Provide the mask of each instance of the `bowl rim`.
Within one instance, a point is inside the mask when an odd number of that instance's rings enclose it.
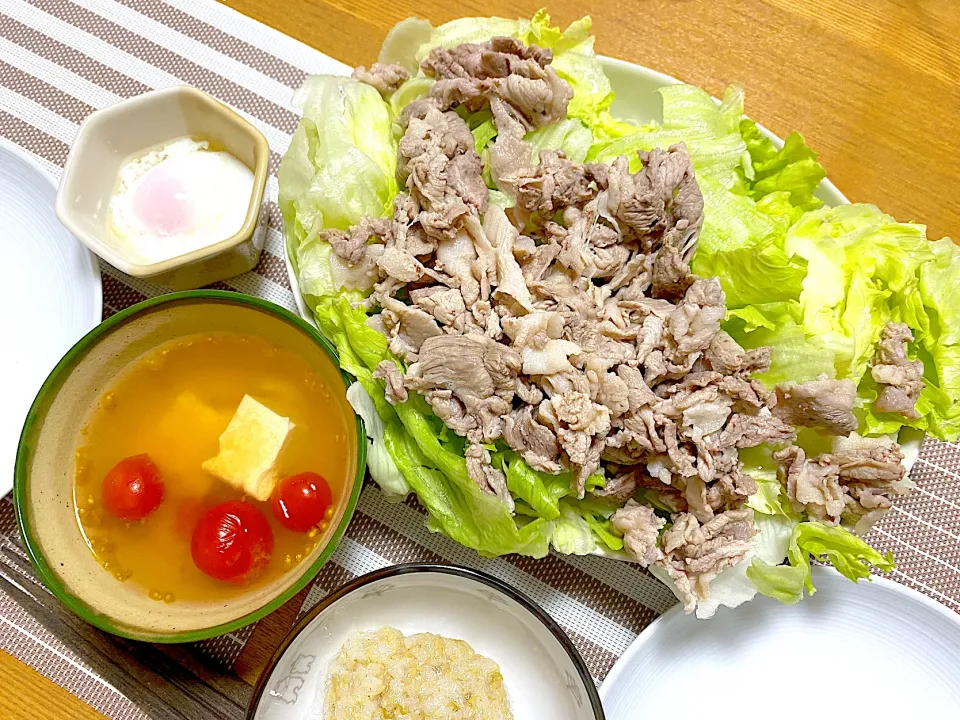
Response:
[[[267,684],[281,659],[297,637],[322,613],[341,599],[365,586],[388,578],[409,574],[433,573],[456,576],[488,586],[512,599],[529,612],[547,628],[565,651],[575,667],[586,692],[595,720],[606,720],[597,687],[582,657],[570,638],[555,620],[528,596],[489,574],[463,566],[413,562],[389,566],[362,575],[348,582],[323,598],[301,619],[293,627],[284,638],[258,677],[247,709],[246,720],[253,720],[258,707],[267,689]]]
[[[352,378],[341,369],[336,349],[314,327],[286,309],[267,300],[237,292],[217,290],[191,290],[153,297],[120,311],[93,328],[68,350],[47,377],[33,402],[25,420],[18,444],[14,474],[13,499],[18,528],[26,551],[43,584],[78,617],[102,630],[127,639],[163,644],[194,642],[222,635],[255,622],[277,609],[310,583],[336,549],[353,517],[366,474],[367,441],[362,419],[354,413],[357,438],[357,465],[353,485],[342,517],[326,545],[316,559],[291,586],[261,607],[234,620],[207,628],[169,633],[141,632],[115,623],[72,594],[51,568],[33,537],[31,521],[27,516],[27,469],[30,453],[30,438],[43,420],[45,400],[57,392],[74,365],[107,333],[149,310],[168,303],[201,302],[221,302],[245,306],[271,314],[292,325],[312,339],[327,353],[347,388],[353,383]]]

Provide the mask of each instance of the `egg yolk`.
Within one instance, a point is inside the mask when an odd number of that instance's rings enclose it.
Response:
[[[192,193],[183,179],[182,174],[171,168],[169,163],[151,169],[138,185],[133,198],[133,209],[136,216],[146,229],[159,235],[174,235],[190,232],[196,225],[196,209]]]

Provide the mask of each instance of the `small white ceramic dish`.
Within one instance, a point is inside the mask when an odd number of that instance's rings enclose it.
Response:
[[[3,221],[0,245],[8,269],[0,286],[0,305],[3,309],[3,330],[0,357],[0,377],[2,381],[2,402],[0,406],[0,497],[13,488],[14,466],[20,432],[35,395],[50,371],[70,346],[101,321],[102,313],[102,293],[99,267],[95,258],[58,221],[54,213],[56,189],[52,178],[13,144],[0,140],[0,217]]]
[[[393,627],[406,634],[429,632],[466,641],[476,652],[492,659],[501,669],[512,713],[517,720],[602,720],[604,716],[594,683],[581,657],[559,626],[530,600],[490,576],[465,568],[415,564],[393,566],[361,577],[324,599],[288,636],[258,681],[247,717],[253,720],[322,720],[328,667],[346,640],[356,632]]]
[[[762,715],[780,720],[804,720],[817,715],[841,718],[960,718],[960,616],[922,594],[882,577],[856,586],[831,568],[814,568],[814,582],[819,592],[790,608],[763,596],[732,611],[723,607],[710,622],[702,622],[674,607],[646,629],[628,649],[607,676],[600,693],[609,720],[637,720],[660,717],[684,719],[705,716],[713,720],[735,720]]]
[[[122,272],[179,290],[194,289],[253,269],[258,262],[266,237],[266,215],[259,212],[266,184],[270,149],[263,134],[230,108],[197,89],[187,86],[176,86],[141,94],[90,114],[80,126],[67,159],[56,200],[56,215],[87,247]],[[253,171],[254,181],[243,225],[233,236],[169,259],[147,263],[138,258],[126,240],[115,233],[108,212],[121,166],[146,151],[184,137],[209,142],[212,146],[228,152]]]

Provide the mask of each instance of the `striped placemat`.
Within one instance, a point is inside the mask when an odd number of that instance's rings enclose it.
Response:
[[[296,310],[285,273],[275,171],[299,118],[290,105],[291,95],[308,73],[347,73],[344,64],[214,2],[183,0],[0,0],[0,135],[23,147],[57,179],[79,123],[89,112],[148,90],[190,83],[234,107],[265,134],[273,151],[265,202],[269,223],[266,249],[256,270],[217,286],[256,295]],[[249,628],[188,649],[160,649],[112,640],[71,619],[36,581],[16,535],[10,501],[0,503],[0,646],[111,717],[120,718],[158,717],[239,717],[249,691],[243,683],[210,667],[230,668],[253,629]],[[541,604],[573,637],[598,683],[639,632],[675,602],[670,592],[638,567],[594,557],[483,558],[425,529],[423,513],[414,503],[391,505],[370,485],[363,492],[355,519],[338,551],[321,572],[306,599],[304,612],[331,590],[359,574],[394,563],[416,561],[456,563],[484,570],[509,582]],[[891,576],[960,612],[960,446],[927,441],[912,476],[919,487],[874,530],[870,539],[878,547],[895,551],[900,566]],[[162,291],[149,283],[129,278],[103,262],[104,317]]]

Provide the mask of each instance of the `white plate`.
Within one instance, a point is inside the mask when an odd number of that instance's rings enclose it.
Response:
[[[499,581],[484,574],[464,568],[413,564],[390,567],[359,578],[322,601],[290,634],[259,680],[247,716],[256,720],[321,720],[328,667],[346,640],[357,632],[393,627],[407,635],[428,632],[466,641],[475,651],[495,661],[501,669],[511,709],[517,720],[604,720],[596,689],[587,669],[573,645],[556,623],[534,604]]]
[[[102,294],[99,268],[95,259],[59,222],[54,213],[56,188],[51,177],[13,144],[0,140],[0,216],[3,222],[0,244],[6,271],[0,279],[0,307],[3,314],[0,367],[0,497],[12,489],[16,449],[25,417],[43,381],[69,347],[100,322],[102,314]]]
[[[782,720],[818,718],[960,718],[960,616],[915,591],[881,577],[856,586],[830,568],[814,568],[816,594],[789,608],[763,596],[732,611],[722,607],[710,622],[699,621],[674,607],[642,632],[610,672],[602,686],[601,697],[608,720],[636,720],[651,718],[738,720],[760,716]]]

